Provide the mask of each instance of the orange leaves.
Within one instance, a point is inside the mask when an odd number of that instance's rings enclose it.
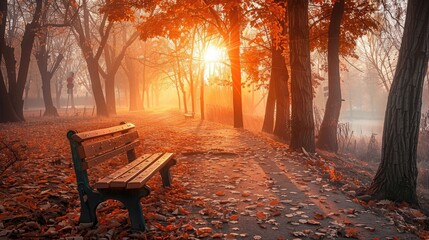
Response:
[[[163,225],[157,222],[153,222],[152,225],[160,230],[164,231],[164,229],[165,229]]]
[[[186,231],[193,231],[194,230],[194,226],[193,228],[192,224],[186,224],[181,227]]]
[[[200,237],[206,237],[211,236],[209,235],[213,232],[212,228],[208,227],[200,227],[202,228],[198,228],[196,232],[197,236]]]
[[[355,50],[357,39],[365,34],[369,31],[378,29],[377,23],[378,24],[377,20],[372,17],[372,15],[376,10],[376,5],[367,0],[361,4],[357,1],[345,1],[345,13],[343,13],[340,36],[340,54],[343,56],[349,56],[356,57]],[[330,3],[324,2],[326,1],[317,0],[320,7],[315,8],[310,15],[314,17],[310,21],[314,23],[310,29],[310,45],[312,50],[317,49],[323,52],[327,52],[328,33],[330,18],[323,18],[323,16],[331,15],[334,1]]]
[[[131,5],[129,4],[127,0],[113,0],[115,1],[110,1],[100,8],[100,13],[107,13],[108,17],[110,21],[135,21],[135,15],[134,10],[133,10]]]
[[[167,225],[165,228],[165,231],[173,231],[177,229],[178,227],[174,225],[170,224],[171,225]]]
[[[318,213],[315,213],[314,215],[314,219],[319,220],[324,220],[322,219],[326,218],[326,216],[322,214]]]
[[[225,196],[225,192],[223,191],[219,191],[215,193],[217,196]]]
[[[346,233],[345,236],[349,238],[357,238],[358,236],[359,230],[355,228],[346,228],[345,233]]]
[[[249,197],[250,195],[250,193],[246,192],[244,192],[240,195],[243,197]]]
[[[279,234],[286,232],[284,222],[288,221],[301,224],[296,235],[303,239],[321,237],[315,229],[325,229],[332,220],[325,219],[324,212],[316,213],[304,206],[309,203],[302,199],[298,199],[301,193],[295,190],[294,194],[281,190],[284,186],[278,187],[279,195],[262,191],[274,187],[263,184],[250,186],[242,179],[233,179],[237,172],[229,172],[230,163],[235,163],[234,170],[240,168],[245,174],[250,169],[254,170],[253,164],[248,164],[248,159],[233,161],[221,158],[209,162],[202,153],[196,162],[194,156],[181,159],[174,169],[173,180],[173,188],[163,189],[158,173],[148,185],[154,190],[149,196],[142,199],[145,219],[151,231],[135,238],[162,239],[176,239],[213,238],[240,239],[241,234],[247,231],[241,223],[248,220],[260,223],[255,228],[264,227],[263,231],[274,231],[271,239],[275,239]],[[72,170],[68,165],[68,160],[59,165],[39,164],[41,172],[31,164],[32,175],[27,176],[27,172],[20,172],[1,179],[5,191],[26,207],[21,207],[8,200],[3,202],[4,196],[0,194],[0,204],[7,209],[0,211],[0,220],[11,219],[3,221],[6,229],[13,229],[11,222],[23,225],[27,222],[28,229],[35,229],[34,219],[28,219],[36,205],[43,216],[48,216],[49,225],[53,225],[58,235],[51,238],[68,238],[70,233],[87,234],[88,238],[94,238],[98,236],[90,233],[95,230],[80,230],[76,228],[79,217],[79,201],[74,174],[69,174]],[[126,235],[129,227],[126,210],[116,207],[109,207],[111,203],[102,203],[98,212],[100,223],[96,234],[102,235],[111,230],[115,232],[114,238],[134,238]],[[331,217],[337,219],[341,229],[356,227],[368,236],[376,236],[383,231],[378,225],[361,227],[351,224],[344,226],[343,214],[354,214],[351,204],[339,213],[325,213]],[[159,127],[163,123],[155,124],[140,124],[156,128],[143,131],[145,138],[154,139],[153,141],[146,141],[145,146],[152,151],[162,148],[166,141],[170,141],[163,134]],[[169,133],[174,143],[168,142],[168,145],[178,145],[171,147],[178,150],[190,142],[184,135]],[[330,186],[323,186],[323,192],[316,193],[309,199],[322,199],[323,195],[340,195],[340,190],[333,194],[326,189],[336,189]],[[63,134],[54,130],[52,139],[60,139]],[[214,166],[219,167],[220,177],[228,174],[229,178],[218,178]],[[39,222],[43,230],[38,233],[45,233],[50,227]],[[411,210],[410,216],[420,217],[421,213]],[[200,138],[209,142],[209,138],[194,135],[192,140]],[[45,211],[39,209],[48,203],[52,205]],[[61,148],[53,149],[66,157],[67,152],[62,152]],[[332,202],[332,198],[327,196],[326,201],[333,204],[343,204]],[[318,181],[315,176],[311,176],[319,184],[324,184],[326,180]],[[235,189],[231,188],[221,189],[225,185],[234,185]],[[352,237],[355,233],[352,228],[348,233]],[[395,228],[393,233],[386,230],[387,234],[397,234]],[[234,210],[236,204],[238,211],[229,210],[231,205]],[[428,236],[427,232],[421,232],[420,236]],[[53,184],[51,180],[60,181],[60,184]],[[235,236],[226,234],[225,230],[235,234]],[[262,145],[257,152],[265,151]],[[287,194],[287,200],[279,194]],[[293,212],[288,211],[290,207],[294,207]],[[155,140],[161,135],[162,141]],[[203,169],[195,173],[194,169]],[[261,176],[254,172],[252,176]],[[249,180],[254,180],[248,176],[244,176]],[[40,156],[47,153],[40,151]],[[325,164],[321,168],[326,171]],[[335,170],[344,168],[337,166]],[[285,235],[285,239],[293,236]],[[48,126],[56,127],[55,123]],[[103,167],[101,171],[109,170]],[[306,228],[314,230],[308,232]],[[240,226],[237,230],[231,229]],[[339,175],[337,170],[334,175]],[[374,202],[374,207],[379,205]],[[48,212],[54,212],[54,216]],[[38,232],[32,232],[33,236]],[[116,122],[117,118],[111,120]],[[63,206],[69,204],[67,208]],[[204,219],[199,221],[194,219]]]
[[[179,213],[183,215],[188,215],[189,213],[189,211],[188,211],[182,207],[179,207]]]
[[[311,225],[320,225],[320,222],[318,221],[309,219],[308,221],[307,219],[307,223]]]
[[[231,221],[237,221],[239,219],[239,215],[231,215],[230,218]]]
[[[329,175],[331,180],[334,181],[341,181],[343,177],[338,173],[337,174],[334,167],[329,167],[328,170]]]
[[[268,218],[268,214],[264,213],[266,212],[259,211],[256,213],[256,217],[261,220],[264,220]]]
[[[420,211],[415,209],[410,208],[409,211],[410,215],[414,217],[415,218],[424,218],[427,216]]]
[[[211,238],[215,238],[215,239],[219,238],[223,238],[223,234],[221,233],[216,233],[212,235]]]

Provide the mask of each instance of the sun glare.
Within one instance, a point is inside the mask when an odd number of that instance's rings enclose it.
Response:
[[[218,62],[221,60],[222,54],[222,49],[219,48],[215,46],[211,45],[209,45],[206,50],[204,56],[204,61],[207,63],[211,63]]]

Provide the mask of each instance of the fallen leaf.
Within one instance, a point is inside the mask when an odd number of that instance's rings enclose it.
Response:
[[[267,214],[263,212],[260,211],[256,213],[256,217],[261,220],[265,220],[267,218]]]
[[[310,220],[312,219],[308,220],[307,219],[307,223],[313,225],[320,225],[320,222],[315,220]]]

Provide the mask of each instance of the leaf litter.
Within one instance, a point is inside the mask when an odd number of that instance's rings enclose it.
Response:
[[[273,231],[279,239],[293,237],[309,237],[313,239],[347,237],[357,237],[361,231],[378,232],[374,227],[347,221],[337,221],[332,218],[358,216],[354,209],[344,209],[338,212],[329,212],[308,211],[315,207],[314,200],[325,205],[329,198],[325,193],[337,192],[338,188],[332,184],[348,177],[331,167],[319,167],[314,159],[323,157],[287,152],[285,145],[266,138],[213,123],[205,123],[196,131],[197,121],[190,124],[171,111],[165,115],[148,114],[143,118],[134,114],[120,115],[110,118],[79,117],[79,121],[70,118],[42,119],[31,119],[25,123],[1,125],[0,141],[13,145],[21,159],[0,176],[0,237],[19,238],[67,238],[72,239],[95,238],[109,239],[126,238],[172,239],[213,238],[238,239],[242,238],[263,239],[257,231],[253,231],[254,225],[265,231]],[[142,233],[130,231],[128,213],[119,202],[109,200],[101,204],[97,210],[99,224],[95,227],[78,224],[80,204],[76,187],[76,182],[70,159],[69,146],[65,136],[68,129],[91,130],[114,125],[124,120],[135,123],[143,142],[138,148],[139,153],[168,151],[177,153],[178,165],[172,168],[173,186],[165,189],[161,187],[160,176],[155,176],[148,184],[154,192],[142,199],[143,211],[149,231]],[[287,170],[271,172],[272,176],[284,176],[287,171],[295,173],[289,179],[300,186],[300,190],[291,190],[281,186],[261,169],[269,161],[275,161],[277,165]],[[390,202],[377,202],[376,206],[384,209],[391,222],[398,225],[401,230],[418,232],[389,209]],[[125,157],[102,165],[90,174],[92,182],[126,162]],[[423,223],[426,218],[421,212],[405,207],[398,210],[410,218],[419,218]],[[304,161],[309,170],[293,172],[294,166],[302,166],[294,160]],[[319,193],[312,192],[309,184],[321,185]],[[350,193],[351,186],[340,190]],[[0,157],[10,158],[10,154],[0,154]],[[324,175],[322,171],[328,171],[330,176]],[[398,232],[391,232],[393,238]],[[295,226],[291,230],[286,225]]]

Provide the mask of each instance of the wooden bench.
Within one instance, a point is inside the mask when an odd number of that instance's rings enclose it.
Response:
[[[192,118],[194,118],[194,113],[185,113],[184,115],[185,119]]]
[[[140,143],[138,134],[133,123],[122,123],[118,126],[80,133],[73,130],[68,131],[67,136],[70,142],[73,163],[77,181],[77,187],[79,194],[81,205],[79,223],[88,223],[97,224],[96,208],[101,203],[109,199],[113,199],[122,202],[128,211],[132,229],[145,231],[145,223],[140,202],[141,197],[148,196],[151,190],[146,184],[149,179],[158,172],[161,174],[163,186],[171,186],[170,167],[177,163],[172,153],[164,153],[146,154],[140,157],[136,157],[135,147]],[[90,187],[87,169],[126,152],[128,160],[128,164],[109,175],[101,179],[92,187]]]

